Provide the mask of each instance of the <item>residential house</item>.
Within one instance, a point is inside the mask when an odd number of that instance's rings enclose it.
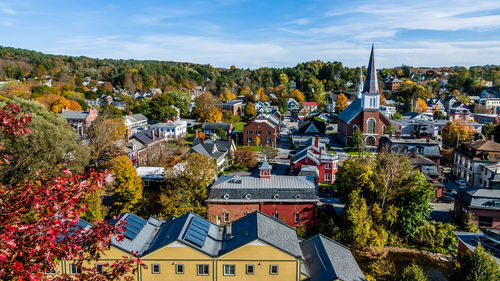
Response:
[[[456,98],[452,95],[450,95],[446,97],[443,102],[446,111],[449,112],[450,109],[454,107],[454,105],[458,102]]]
[[[111,105],[115,107],[120,110],[126,110],[127,108],[127,104],[123,101],[114,101],[110,103],[112,104]]]
[[[290,226],[295,227],[303,224],[306,228],[311,228],[315,226],[317,222],[317,205],[319,201],[317,194],[317,189],[314,178],[310,177],[275,175],[271,173],[272,167],[265,160],[259,168],[260,172],[258,176],[254,175],[248,176],[222,176],[210,187],[210,191],[207,201],[206,199],[207,207],[208,219],[219,224],[224,224],[240,218],[255,211],[260,211],[281,220]]]
[[[164,147],[163,145],[167,139],[163,136],[158,128],[154,130],[146,130],[140,131],[127,137],[126,153],[129,158],[135,166],[147,166],[150,161],[156,159],[160,157]]]
[[[125,124],[128,130],[129,134],[133,134],[138,132],[139,131],[144,130],[148,128],[148,119],[143,114],[139,113],[137,114],[131,114],[124,116],[124,118]]]
[[[460,106],[454,107],[449,110],[449,116],[451,120],[458,121],[472,121],[474,120],[470,111],[464,104],[461,104]]]
[[[229,111],[234,115],[242,115],[243,111],[243,100],[233,100],[221,104],[223,110]]]
[[[135,259],[134,252],[148,268],[140,268],[135,275],[130,276],[132,280],[152,281],[157,280],[172,280],[183,281],[204,280],[208,281],[245,280],[321,281],[328,280],[367,281],[348,248],[321,235],[314,236],[307,240],[299,240],[295,229],[272,217],[259,212],[253,212],[225,226],[220,226],[192,213],[187,213],[181,216],[162,220],[152,217],[145,219],[130,213],[123,214],[114,223],[125,228],[123,240],[112,239],[111,244],[99,261],[84,261],[85,266],[100,268],[103,264],[125,259]],[[75,263],[62,259],[54,270],[58,273],[78,274],[79,270]],[[92,225],[81,220],[78,224],[86,231],[91,230]]]
[[[313,143],[312,138],[306,142],[304,147],[299,148],[290,160],[290,173],[297,175],[311,175],[311,171],[317,182],[332,184],[335,180],[335,175],[338,169],[339,160],[338,156],[328,153],[326,146],[319,142],[319,138],[317,135]],[[305,171],[301,170],[305,169]]]
[[[498,108],[500,108],[500,98],[482,98],[479,100],[479,104],[491,110],[494,114],[498,113]]]
[[[488,123],[495,124],[500,123],[500,114],[487,114],[477,113],[473,113],[472,115],[475,121],[482,124],[486,124]]]
[[[385,129],[391,124],[389,119],[380,111],[380,92],[378,88],[378,83],[377,74],[375,66],[374,48],[373,45],[367,70],[366,80],[363,85],[363,77],[360,69],[360,76],[358,84],[358,90],[356,99],[343,111],[338,116],[338,131],[337,136],[344,145],[350,145],[352,142],[352,135],[358,128],[361,130],[363,139],[366,146],[373,148],[377,146],[380,138],[384,133]]]
[[[396,107],[392,106],[381,105],[380,108],[380,110],[386,117],[391,118],[396,112]]]
[[[230,135],[234,133],[234,128],[231,123],[217,122],[219,123],[209,122],[204,122],[201,127],[201,131],[204,133],[207,138],[214,134],[216,135],[218,130],[220,129],[226,132],[227,135]]]
[[[399,88],[402,83],[402,81],[392,76],[390,76],[383,80],[384,86],[384,90],[394,92],[398,91]]]
[[[500,96],[499,96],[497,91],[493,89],[489,88],[487,88],[481,92],[479,96],[481,99],[486,98],[484,99],[495,98],[499,98]]]
[[[440,99],[434,98],[430,98],[429,100],[428,98],[426,102],[427,106],[427,112],[431,114],[432,114],[437,110],[442,112],[445,113],[446,111],[445,107],[443,103]]]
[[[488,140],[481,141],[463,142],[454,150],[454,166],[453,171],[456,176],[466,181],[468,185],[475,186],[481,186],[480,180],[481,178],[481,166],[486,165],[496,164],[500,163],[500,143]]]
[[[431,120],[433,119],[433,115],[432,113],[422,112],[423,113],[415,112],[407,112],[402,115],[402,120]]]
[[[290,112],[294,112],[298,110],[300,105],[294,98],[289,98],[287,102],[288,108],[288,109]]]
[[[383,150],[388,151],[392,153],[409,154],[417,154],[425,157],[430,159],[436,164],[438,169],[440,164],[440,156],[441,158],[440,150],[438,142],[433,140],[428,137],[424,138],[403,138],[397,137],[393,138],[385,136],[381,137],[379,145],[379,150]]]
[[[67,120],[69,125],[76,129],[77,134],[82,138],[86,139],[87,137],[88,130],[93,122],[97,117],[98,114],[96,110],[92,109],[88,109],[85,111],[71,111],[63,109],[61,116]]]
[[[195,138],[191,147],[188,153],[195,153],[206,156],[211,158],[215,161],[216,167],[218,171],[222,171],[229,167],[230,163],[229,164],[231,153],[237,149],[233,141],[229,139],[225,140],[215,139],[217,140]]]
[[[317,111],[318,106],[317,102],[303,102],[301,112],[307,116],[309,113]]]
[[[260,115],[244,125],[243,136],[243,144],[246,146],[252,146],[259,145],[275,147],[278,142],[279,138],[280,127],[280,123],[278,119],[272,115]]]
[[[481,170],[480,187],[488,188],[493,189],[500,189],[500,164],[496,163],[497,164],[482,164],[481,166]]]
[[[326,131],[326,126],[325,122],[321,122],[314,119],[310,120],[300,120],[298,123],[298,134],[303,135],[315,136],[316,135],[324,135]]]
[[[185,138],[187,133],[187,121],[174,118],[171,120],[167,120],[169,119],[164,120],[167,122],[162,122],[151,125],[151,129],[160,129],[160,130],[163,135],[167,140],[171,140],[181,138]]]
[[[473,216],[473,220],[480,228],[497,229],[500,227],[500,189],[493,189],[478,187],[467,187],[458,189],[454,204],[454,210],[458,219],[464,220],[469,212]]]
[[[418,154],[417,155],[414,149],[414,153],[409,156],[409,160],[411,164],[413,169],[418,171],[422,173],[425,177],[427,181],[431,183],[435,186],[436,194],[436,198],[442,198],[443,196],[444,187],[441,181],[440,177],[441,173],[439,171],[438,167],[435,162],[428,158]]]

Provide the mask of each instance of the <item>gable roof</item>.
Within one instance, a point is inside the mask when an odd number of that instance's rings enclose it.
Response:
[[[347,124],[349,123],[362,111],[361,106],[361,100],[357,98],[353,101],[353,102],[338,115],[338,118]]]
[[[215,142],[211,140],[205,140],[202,143],[200,139],[195,139],[191,148],[191,150],[201,155],[217,159],[226,155],[230,152],[231,145],[228,141],[224,141],[220,140]]]
[[[326,123],[315,120],[300,120],[298,126],[298,133],[301,134],[307,134],[307,131],[314,127],[318,130],[313,134],[324,134],[326,131]]]
[[[86,120],[90,113],[89,111],[72,111],[66,110],[61,113],[61,114],[65,119],[70,120]]]
[[[126,123],[127,121],[133,123],[137,122],[146,121],[146,123],[148,119],[143,114],[140,113],[136,114],[128,115],[124,116],[124,117]]]
[[[232,129],[232,125],[231,123],[217,122],[219,123],[210,122],[206,122],[202,124],[202,130],[213,130],[222,129],[226,131],[230,130],[231,127]]]
[[[156,130],[144,130],[131,135],[130,138],[131,139],[135,139],[141,143],[145,145],[152,143],[164,138],[165,137],[161,136],[161,132],[158,136]],[[153,138],[153,133],[154,135],[154,141]]]
[[[346,247],[320,234],[319,234],[301,242],[300,244],[308,274],[311,276],[311,281],[329,281],[333,280],[354,281],[364,281],[366,279],[353,256],[350,250]]]

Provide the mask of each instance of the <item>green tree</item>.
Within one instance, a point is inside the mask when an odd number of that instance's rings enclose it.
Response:
[[[101,221],[105,219],[107,215],[108,209],[107,207],[103,205],[102,201],[105,191],[103,188],[100,187],[95,190],[87,194],[85,198],[85,202],[88,206],[82,218],[83,219],[89,222],[93,222],[95,220]]]
[[[127,156],[119,156],[111,160],[108,166],[114,178],[113,187],[114,195],[112,214],[117,215],[127,212],[131,212],[135,213],[141,208],[140,204],[142,200],[143,184],[141,177],[139,177],[133,164]]]
[[[435,197],[435,190],[432,184],[428,183],[423,174],[419,172],[415,172],[401,182],[399,191],[401,195],[397,199],[396,205],[399,209],[398,214],[399,219],[398,230],[404,234],[407,238],[412,239],[415,235],[420,227],[426,224],[430,213],[430,200]]]
[[[487,123],[483,125],[482,129],[482,133],[486,139],[490,139],[492,135],[494,135],[495,128],[494,124],[490,123]]]
[[[444,120],[446,118],[443,112],[439,110],[435,110],[433,113],[433,118],[436,120]]]
[[[347,196],[355,190],[370,190],[374,188],[373,185],[372,176],[373,172],[371,160],[370,158],[349,158],[340,166],[336,175],[337,179],[337,187],[339,192],[341,196]]]
[[[427,281],[429,280],[427,276],[424,272],[422,268],[416,264],[413,263],[405,268],[402,275],[401,280],[404,281]]]
[[[3,144],[4,148],[12,157],[9,165],[4,165],[0,172],[0,177],[4,182],[13,180],[20,181],[27,178],[32,178],[41,169],[48,172],[52,171],[57,165],[65,166],[74,171],[83,171],[89,160],[89,150],[88,146],[80,142],[78,137],[74,129],[66,124],[68,123],[61,115],[48,112],[44,106],[36,102],[26,100],[19,98],[14,98],[11,102],[18,105],[22,113],[31,115],[31,122],[27,125],[31,133],[23,137],[18,137],[6,140]],[[4,107],[5,103],[0,101],[0,107]]]
[[[352,139],[352,147],[357,150],[360,148],[362,139],[362,133],[360,129],[358,128],[357,127],[353,134]]]
[[[395,112],[392,117],[393,120],[401,120],[402,118],[402,114],[399,112]]]
[[[227,132],[224,130],[220,128],[219,127],[216,131],[216,134],[220,139],[225,140],[227,139]]]
[[[177,116],[177,111],[172,107],[174,104],[174,100],[171,95],[164,94],[160,94],[162,95],[157,95],[150,100],[149,105],[149,109],[146,113],[148,118],[158,121],[163,121],[166,119],[170,119]]]
[[[453,273],[453,280],[470,281],[481,281],[500,280],[500,268],[498,264],[492,256],[484,250],[483,246],[479,242],[475,250],[472,252],[466,252],[463,256],[459,258],[459,264]]]
[[[191,101],[191,96],[189,93],[180,91],[173,91],[165,93],[172,99],[172,105],[179,109],[181,117],[187,117],[189,113],[189,105]]]
[[[190,211],[203,216],[206,212],[206,207],[204,203],[207,197],[207,186],[216,178],[216,168],[215,163],[211,158],[194,153],[186,157],[185,162],[181,162],[179,168],[174,167],[166,171],[166,182],[165,187],[161,190],[160,200],[162,207],[158,215],[162,218],[168,218],[172,216],[178,216]]]

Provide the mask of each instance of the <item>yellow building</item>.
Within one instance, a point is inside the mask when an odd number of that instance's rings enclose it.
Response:
[[[326,259],[321,263],[327,266],[329,257],[308,253],[319,249],[313,238],[300,242],[294,229],[277,219],[258,212],[254,212],[226,226],[220,226],[191,213],[161,221],[151,216],[147,221],[128,212],[120,217],[119,223],[126,223],[125,239],[120,242],[114,240],[111,248],[101,260],[92,264],[96,266],[127,256],[132,257],[131,252],[137,253],[148,269],[141,268],[137,274],[137,280],[146,281],[174,280],[178,281],[207,280],[213,281],[220,280],[296,280],[336,280],[340,275],[333,270],[324,270],[319,274],[308,272],[308,268],[320,272],[313,266],[307,265],[307,262],[316,263],[310,258]],[[71,274],[78,274],[78,268],[64,261],[58,271]],[[330,279],[314,278],[331,271]],[[354,260],[355,267],[362,274]],[[306,252],[301,247],[304,242]]]

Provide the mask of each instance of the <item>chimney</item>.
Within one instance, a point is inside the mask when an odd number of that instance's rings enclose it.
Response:
[[[232,225],[230,222],[227,226],[226,224],[226,240],[230,240],[232,237]]]
[[[227,134],[227,141],[230,142],[230,135],[228,131]]]
[[[130,110],[128,113],[129,116],[133,114],[132,113]]]
[[[320,148],[319,151],[319,159],[321,162],[322,152],[322,148]]]
[[[151,130],[151,137],[154,142],[155,138],[155,130],[153,130],[155,129]]]
[[[426,143],[430,143],[430,139],[429,135],[426,135]]]
[[[396,139],[400,139],[401,137],[401,132],[399,131],[398,130],[395,134]]]
[[[494,141],[494,135],[493,133],[490,137],[490,140],[493,141]]]
[[[195,138],[199,138],[199,134],[198,136],[199,133],[197,129],[195,132]]]
[[[417,154],[417,150],[416,147],[413,151],[413,158],[416,158]]]
[[[173,124],[174,123],[175,123],[176,118],[174,116],[172,119]]]
[[[319,137],[317,134],[315,137],[314,146],[317,148],[319,148]]]
[[[157,128],[158,138],[161,139],[161,129],[159,128]]]
[[[164,119],[164,123],[168,123],[168,119]]]
[[[126,138],[127,144],[130,140],[130,131],[128,128],[126,131]]]

